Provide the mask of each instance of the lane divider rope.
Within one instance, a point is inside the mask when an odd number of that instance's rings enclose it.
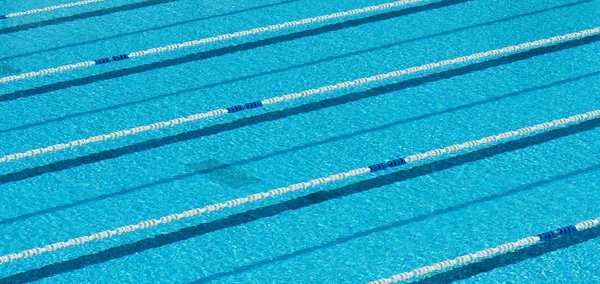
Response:
[[[571,124],[578,123],[600,117],[600,110],[596,110],[580,114],[511,131],[441,148],[396,159],[385,162],[340,173],[278,188],[227,201],[185,211],[161,217],[157,219],[152,219],[133,224],[88,235],[27,250],[17,253],[0,256],[0,265],[20,259],[27,258],[37,255],[108,238],[118,235],[126,234],[135,231],[149,228],[183,219],[189,218],[212,212],[220,211],[227,208],[240,206],[247,203],[252,203],[264,199],[271,198],[292,192],[306,189],[356,176],[362,175],[420,161],[431,158],[450,154],[461,150],[470,149],[518,137],[522,137],[538,132],[559,128]]]
[[[36,77],[43,76],[75,69],[86,68],[96,65],[138,57],[140,57],[176,50],[193,47],[214,42],[224,41],[273,31],[297,27],[314,23],[328,21],[378,11],[382,11],[401,6],[426,1],[424,0],[403,0],[341,12],[277,24],[269,26],[251,29],[212,37],[159,47],[108,57],[51,68],[0,78],[0,83],[4,83]]]
[[[85,1],[81,1],[51,6],[19,12],[16,12],[4,15],[0,15],[0,20],[12,18],[22,16],[52,11],[54,10],[68,8],[100,2],[104,2],[106,0],[83,0]]]
[[[391,276],[391,277],[369,282],[369,284],[387,284],[410,280],[414,278],[419,278],[432,275],[444,271],[448,271],[472,263],[480,261],[497,256],[506,254],[520,250],[533,245],[577,232],[587,230],[596,227],[600,225],[600,217],[588,220],[572,225],[543,233],[535,236],[531,236],[512,242],[507,243],[491,248],[486,249],[452,259],[436,263],[432,265],[419,268],[406,272]]]
[[[389,79],[422,72],[484,59],[518,52],[591,36],[596,35],[600,33],[600,27],[595,28],[519,44],[474,54],[422,65],[405,69],[344,82],[281,96],[229,107],[225,109],[217,109],[202,113],[195,114],[185,117],[181,117],[165,121],[153,123],[148,125],[131,128],[72,141],[12,154],[9,154],[0,158],[0,164],[25,158],[82,146],[88,144],[114,139],[191,122],[256,108],[316,95],[372,83]]]

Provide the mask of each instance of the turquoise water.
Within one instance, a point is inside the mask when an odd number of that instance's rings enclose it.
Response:
[[[596,109],[600,104],[599,36],[554,47],[337,92],[167,129],[0,165],[0,256],[31,248],[243,196],[440,147]],[[366,282],[599,216],[598,189],[600,185],[600,120],[394,170],[372,174],[188,220],[1,265],[0,282],[72,283],[76,282],[197,283],[349,283]],[[0,156],[127,128],[492,49],[600,26],[600,1],[481,1],[445,1],[369,16],[339,24],[320,24],[1,85],[0,89]],[[374,0],[144,1],[112,1],[0,21],[0,77],[298,19],[386,2]],[[425,284],[454,281],[461,283],[600,283],[600,230],[591,230],[426,279]],[[59,4],[65,1],[0,1],[0,14]]]

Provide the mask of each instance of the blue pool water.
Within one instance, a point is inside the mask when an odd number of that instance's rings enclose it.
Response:
[[[0,165],[0,256],[279,187],[404,156],[600,108],[600,42],[598,36],[560,46],[378,83],[27,159]],[[191,219],[1,265],[0,282],[77,283],[86,281],[112,283],[363,283],[599,216],[600,156],[600,119],[584,124],[379,173],[375,173]],[[548,0],[513,1],[485,0],[432,2],[359,17],[355,21],[318,24],[0,85],[0,156],[261,99],[600,26],[600,1]],[[0,21],[0,77],[356,8],[386,2],[382,0],[319,1],[315,0],[204,1],[186,0],[115,0]],[[425,283],[451,282],[468,283],[600,283],[600,230],[591,230],[425,279]],[[0,14],[66,3],[59,0],[0,1]]]

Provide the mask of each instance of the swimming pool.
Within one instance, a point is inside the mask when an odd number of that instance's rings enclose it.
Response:
[[[598,35],[400,76],[205,119],[0,163],[0,256],[256,194],[302,182],[598,109],[600,83]],[[376,280],[600,216],[597,195],[600,167],[598,118],[576,124],[353,177],[142,230],[0,264],[0,282],[72,283],[76,281],[198,283],[356,283]],[[599,1],[485,1],[426,1],[353,16],[208,43],[192,47],[0,84],[0,157],[21,152],[266,99],[593,28],[600,26]],[[258,1],[110,0],[0,20],[0,77],[6,78],[29,72],[174,44],[385,3],[381,1],[262,0]],[[600,283],[599,229],[591,229],[417,280],[426,283],[555,282]],[[0,15],[61,4],[66,1],[4,1],[0,1]]]

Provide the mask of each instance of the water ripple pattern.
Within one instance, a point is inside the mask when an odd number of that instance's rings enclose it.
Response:
[[[276,97],[268,98],[261,101],[251,102],[233,106],[223,109],[216,109],[211,111],[154,123],[147,125],[117,131],[110,133],[98,135],[91,137],[53,145],[45,147],[7,155],[0,158],[0,163],[8,162],[71,148],[79,147],[84,145],[128,136],[153,130],[155,130],[195,121],[250,109],[258,108],[264,106],[330,92],[345,89],[356,86],[368,84],[402,76],[465,63],[482,59],[504,55],[555,44],[600,34],[600,27],[595,28],[528,42],[460,57],[422,65],[409,68],[335,84]]]
[[[275,197],[296,191],[302,190],[353,177],[404,165],[439,156],[446,155],[462,150],[471,149],[519,137],[525,136],[542,131],[547,131],[572,124],[579,123],[600,117],[600,109],[547,122],[474,140],[400,158],[373,165],[314,179],[309,181],[294,184],[284,187],[274,189],[227,201],[185,211],[141,222],[99,232],[89,235],[47,245],[0,257],[0,264],[8,263],[13,261],[63,249],[69,247],[82,245],[86,243],[153,227],[163,224],[167,224],[172,222],[222,210],[226,208],[235,207],[265,199]],[[481,253],[481,257],[491,256],[491,253]],[[540,237],[537,241],[544,239]]]

